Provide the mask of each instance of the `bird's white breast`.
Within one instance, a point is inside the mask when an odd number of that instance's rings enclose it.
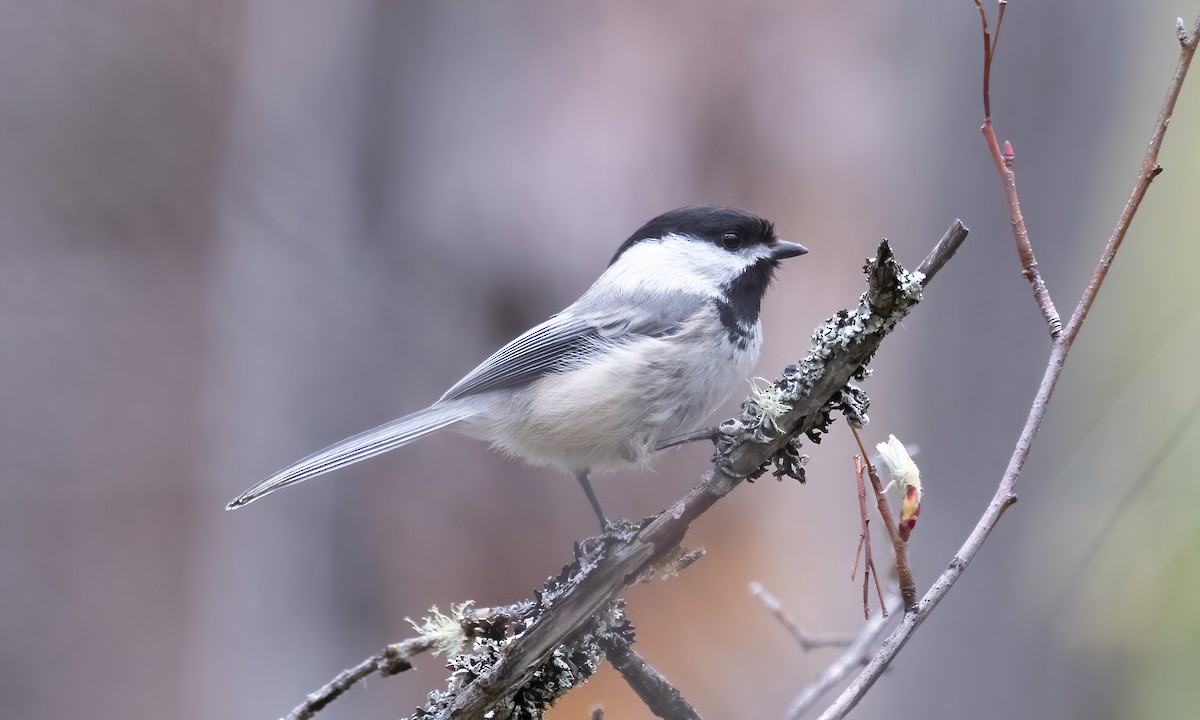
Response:
[[[660,338],[644,337],[603,348],[578,367],[543,377],[485,416],[473,419],[462,430],[487,440],[502,450],[536,464],[563,466],[573,471],[585,469],[603,470],[646,461],[659,441],[693,430],[750,375],[762,344],[761,327],[756,323],[750,330],[743,350],[732,344],[716,318],[716,310],[709,305],[688,321],[678,333]]]

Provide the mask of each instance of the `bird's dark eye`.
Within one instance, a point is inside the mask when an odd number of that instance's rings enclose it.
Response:
[[[740,237],[737,233],[730,232],[724,234],[721,239],[721,243],[724,248],[731,251],[739,249],[742,245],[742,241]]]

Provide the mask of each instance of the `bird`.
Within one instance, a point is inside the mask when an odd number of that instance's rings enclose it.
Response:
[[[496,449],[534,465],[560,467],[575,475],[604,531],[609,525],[590,482],[590,474],[647,464],[659,443],[695,429],[750,375],[762,345],[761,301],[782,260],[808,253],[804,246],[777,237],[773,223],[749,211],[703,204],[671,210],[648,221],[621,244],[605,270],[576,302],[509,342],[454,384],[433,405],[336,443],[274,473],[227,504],[227,509],[239,508],[276,491],[400,447],[443,428],[489,442]]]

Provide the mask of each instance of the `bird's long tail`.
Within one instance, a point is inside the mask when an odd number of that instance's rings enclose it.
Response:
[[[235,509],[246,505],[272,492],[334,470],[375,456],[406,444],[424,435],[446,427],[471,416],[476,411],[466,403],[437,404],[341,441],[313,454],[270,476],[229,503],[225,509]]]

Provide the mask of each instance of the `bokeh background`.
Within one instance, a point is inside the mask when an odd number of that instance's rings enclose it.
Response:
[[[999,182],[980,136],[980,36],[970,0],[920,2],[552,3],[183,0],[2,1],[0,11],[0,715],[13,718],[277,718],[339,670],[412,632],[403,618],[471,598],[484,605],[520,600],[560,566],[595,521],[573,480],[527,468],[453,436],[439,436],[228,514],[224,502],[268,473],[324,444],[427,404],[495,347],[573,300],[602,269],[618,242],[652,215],[683,204],[710,202],[754,208],[813,252],[783,270],[763,309],[767,338],[759,374],[770,376],[805,352],[810,328],[861,292],[860,265],[884,236],[914,265],[956,216],[972,228],[970,240],[874,363],[871,443],[893,433],[917,445],[928,494],[911,549],[922,589],[941,571],[992,495],[1049,353],[1047,334],[1015,259]],[[1011,509],[973,566],[857,711],[857,717],[1191,717],[1200,699],[1200,527],[1195,462],[1200,337],[1195,268],[1200,257],[1200,77],[1185,88],[1153,188],[1074,353]],[[679,578],[628,592],[641,650],[710,718],[776,718],[833,655],[801,652],[746,588],[761,581],[812,631],[854,630],[862,621],[858,586],[847,582],[858,530],[849,436],[839,431],[813,450],[808,483],[763,481],[740,489],[701,520],[689,539],[709,554]],[[1023,207],[1048,284],[1068,314],[1127,195],[1177,55],[1173,18],[1200,12],[1195,0],[1011,3],[992,85],[998,134],[1014,142]],[[684,493],[706,465],[708,450],[694,445],[661,458],[654,471],[601,477],[597,488],[611,516],[648,515]],[[403,716],[444,681],[441,659],[421,658],[416,671],[359,688],[320,715],[329,719]],[[554,709],[551,718],[583,718],[599,703],[613,719],[649,716],[608,668]]]

